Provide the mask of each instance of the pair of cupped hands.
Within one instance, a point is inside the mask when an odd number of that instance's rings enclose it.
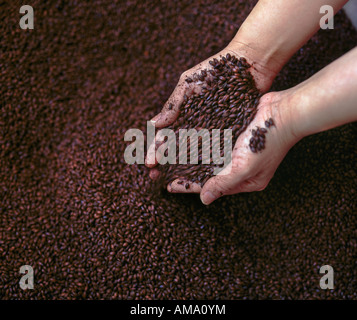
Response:
[[[190,177],[183,177],[183,179],[176,179],[167,186],[168,191],[174,193],[200,193],[201,201],[207,205],[222,196],[246,192],[260,191],[264,189],[272,178],[276,170],[288,151],[298,140],[293,130],[292,119],[293,115],[289,114],[288,91],[280,92],[270,92],[263,95],[260,100],[256,116],[244,132],[240,135],[235,143],[232,154],[232,163],[219,174],[209,179],[202,187],[198,184],[190,182]],[[269,89],[277,73],[251,59],[242,52],[236,52],[228,47],[222,51],[183,73],[180,78],[176,87],[166,103],[160,113],[151,120],[158,129],[171,125],[178,118],[185,94],[188,97],[201,92],[202,82],[189,82],[185,81],[188,77],[192,78],[196,74],[200,74],[202,70],[209,70],[213,68],[208,62],[214,58],[219,59],[228,53],[238,58],[242,56],[251,64],[250,71],[254,77],[257,88],[263,93]],[[274,126],[270,129],[266,139],[265,149],[257,153],[252,153],[249,147],[249,142],[254,128],[265,126],[265,121],[271,118],[274,120]],[[155,180],[160,172],[155,168],[157,164],[156,154],[157,144],[153,144],[149,147],[145,165],[150,168],[150,177]],[[188,182],[190,186],[187,190],[185,186]]]

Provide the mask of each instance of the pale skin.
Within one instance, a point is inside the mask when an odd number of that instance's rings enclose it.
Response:
[[[263,95],[258,106],[257,115],[247,129],[239,137],[234,146],[231,169],[227,174],[215,176],[208,180],[203,187],[187,180],[190,185],[188,190],[176,180],[167,186],[169,192],[179,193],[189,192],[199,193],[203,204],[209,204],[224,195],[263,190],[268,184],[285,155],[294,144],[306,136],[357,120],[357,48],[355,48],[317,73],[309,79],[290,89],[280,92],[271,92]],[[343,0],[260,0],[229,45],[214,57],[219,57],[228,53],[245,57],[252,66],[250,70],[255,79],[258,89],[265,92],[269,89],[276,75],[293,54],[318,30],[321,16],[319,10],[322,5],[331,5],[336,13],[347,1]],[[166,127],[175,121],[179,114],[179,110],[185,94],[189,96],[200,91],[200,83],[188,83],[184,80],[199,70],[211,68],[208,62],[212,57],[183,73],[176,88],[160,113],[152,119],[158,128]],[[265,148],[262,152],[252,153],[248,147],[252,129],[264,126],[264,121],[270,118],[274,119],[275,125],[267,131]],[[152,169],[150,175],[154,180],[159,173],[156,169],[157,159],[153,157],[155,146],[150,146],[146,164]]]

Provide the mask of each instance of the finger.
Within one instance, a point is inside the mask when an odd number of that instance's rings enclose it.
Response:
[[[250,180],[245,180],[247,181],[243,181],[239,186],[238,184],[237,189],[239,189],[239,192],[252,192],[261,191],[265,189],[266,185],[267,184],[261,184],[249,181]]]
[[[148,168],[152,168],[156,166],[162,157],[163,155],[159,152],[157,152],[158,148],[164,143],[165,134],[164,136],[161,131],[160,131],[156,134],[154,142],[149,145],[147,154],[145,160],[145,164]]]
[[[154,181],[158,180],[161,174],[161,173],[158,169],[154,168],[155,169],[151,169],[149,173],[149,177]]]
[[[165,133],[162,131],[166,129],[158,131],[155,137],[155,140],[149,145],[147,154],[145,160],[145,164],[148,168],[152,168],[156,166],[164,156],[163,152],[160,147],[167,141],[167,137]],[[167,147],[175,148],[176,144],[175,143],[174,145],[172,140],[170,140],[170,145]]]
[[[167,190],[171,193],[200,193],[201,189],[201,186],[198,184],[194,182],[189,181],[183,178],[181,179],[177,179],[175,180],[169,184],[168,183]]]
[[[239,192],[252,192],[261,191],[265,189],[270,181],[272,176],[268,175],[264,175],[264,172],[260,172],[254,177],[252,177],[248,179],[242,180],[242,182],[235,188],[239,189]]]
[[[161,112],[152,119],[155,123],[156,128],[162,128],[167,126],[171,124],[176,120],[179,115],[180,107],[183,102],[186,91],[186,87],[184,83],[179,83],[176,87],[161,111]]]
[[[152,168],[156,166],[158,162],[156,158],[156,151],[157,147],[155,142],[153,142],[153,143],[149,145],[147,154],[145,160],[145,166],[149,167],[147,168]]]
[[[202,189],[200,196],[202,202],[207,206],[220,197],[224,195],[233,194],[239,192],[239,186],[241,182],[245,180],[244,175],[232,170],[231,174],[222,175],[218,175],[211,178],[206,182]]]
[[[201,92],[203,82],[199,80],[195,82],[191,82],[189,83],[185,81],[189,78],[191,78],[187,75],[182,75],[178,84],[171,95],[168,100],[165,104],[161,112],[152,119],[152,121],[155,121],[155,126],[158,128],[162,128],[167,126],[173,123],[178,117],[180,112],[180,108],[183,103],[186,95],[188,98],[194,94],[197,94]]]

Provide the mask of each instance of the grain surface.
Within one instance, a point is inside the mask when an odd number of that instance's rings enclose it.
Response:
[[[303,139],[287,155],[267,189],[261,192],[222,198],[209,207],[203,206],[196,195],[175,195],[154,191],[145,166],[129,166],[124,161],[124,134],[130,127],[145,130],[147,120],[157,114],[174,88],[181,73],[224,48],[229,42],[254,5],[255,1],[149,1],[34,1],[35,30],[25,32],[18,27],[20,1],[9,1],[0,6],[0,297],[6,299],[164,299],[184,299],[315,298],[356,299],[357,275],[357,226],[356,123]],[[319,31],[291,60],[276,79],[272,90],[289,88],[310,76],[357,44],[356,33],[344,15],[340,13],[335,17],[335,30]],[[335,289],[324,291],[319,288],[319,267],[326,264],[333,266],[335,273]],[[26,264],[33,266],[35,274],[35,290],[24,291],[19,288],[20,267]]]

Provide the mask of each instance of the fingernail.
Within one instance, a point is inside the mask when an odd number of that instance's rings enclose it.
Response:
[[[161,114],[160,112],[159,114],[154,117],[149,121],[154,122],[155,122],[160,118]]]
[[[167,186],[167,191],[171,193],[172,191],[172,185],[170,182]]]
[[[215,197],[210,191],[206,191],[203,195],[201,199],[203,203],[203,204],[208,205],[213,202],[216,198]]]
[[[160,175],[161,174],[159,170],[155,169],[151,169],[149,173],[149,177],[154,181],[158,179]]]

